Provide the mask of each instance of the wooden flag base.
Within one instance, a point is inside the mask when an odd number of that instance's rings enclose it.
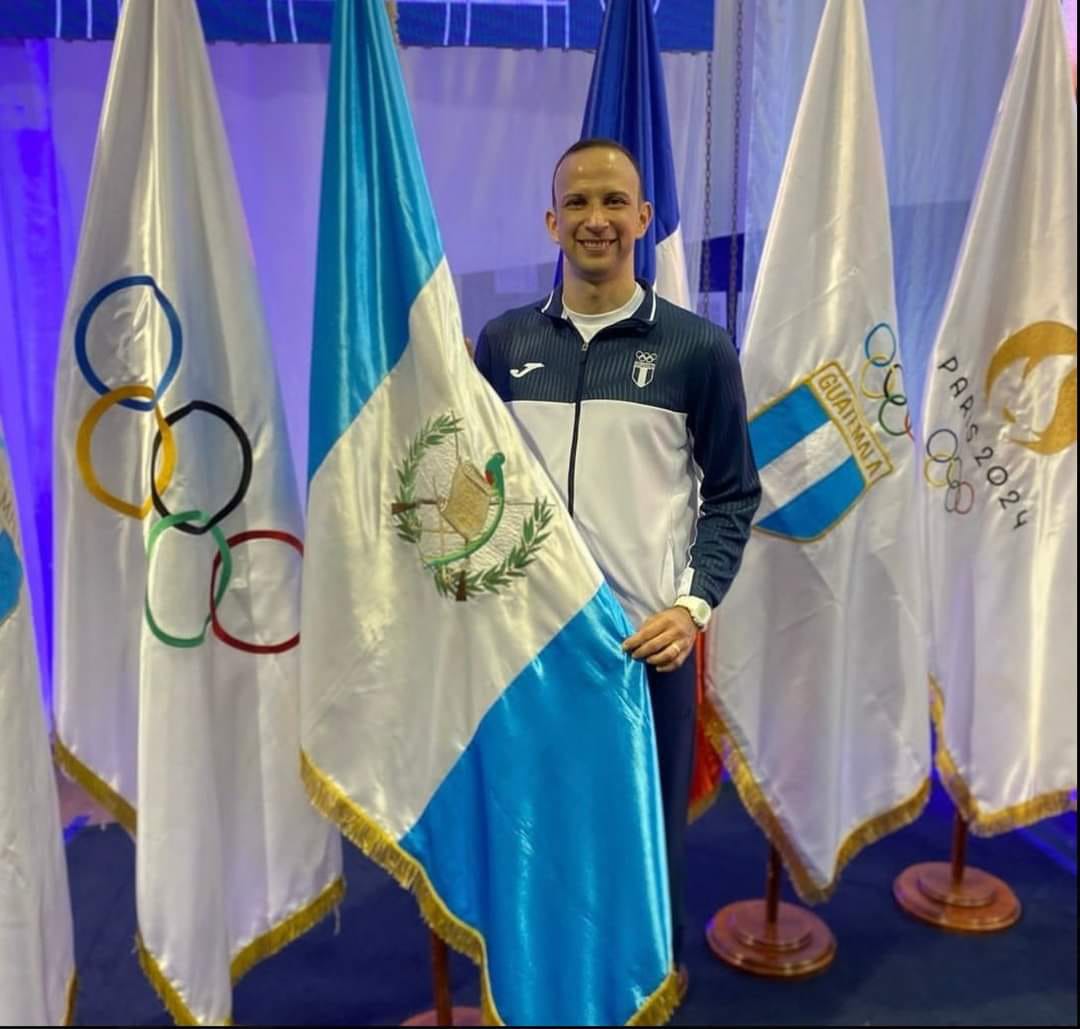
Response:
[[[951,931],[977,933],[1001,931],[1015,924],[1021,913],[1021,906],[1017,897],[1004,881],[979,869],[966,866],[967,825],[958,811],[954,818],[952,858],[950,862],[930,862],[913,865],[902,872],[894,882],[893,891],[896,901],[905,912],[925,923]]]
[[[825,923],[806,909],[779,901],[780,857],[775,847],[770,847],[765,899],[736,902],[721,909],[708,924],[706,934],[708,944],[717,957],[736,968],[762,977],[795,979],[808,977],[822,971],[830,965],[836,953],[835,939]]]
[[[435,1008],[416,1015],[401,1024],[405,1026],[482,1026],[484,1023],[481,1010],[474,1007],[452,1006],[449,979],[449,955],[446,943],[432,931],[430,934]]]

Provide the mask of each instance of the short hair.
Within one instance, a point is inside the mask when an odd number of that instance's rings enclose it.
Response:
[[[557,161],[552,174],[551,189],[552,207],[557,209],[557,203],[555,193],[555,180],[558,171],[564,161],[570,156],[575,153],[591,149],[609,149],[619,152],[627,158],[633,167],[638,179],[640,197],[644,200],[644,179],[640,165],[633,153],[626,147],[617,141],[606,137],[587,137],[574,143],[564,151]]]

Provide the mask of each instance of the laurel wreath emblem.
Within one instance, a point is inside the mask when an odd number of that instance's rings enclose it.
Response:
[[[547,539],[555,510],[547,498],[537,498],[531,502],[529,514],[524,518],[516,542],[500,560],[481,568],[470,568],[468,563],[473,555],[482,553],[500,520],[506,503],[501,469],[504,458],[497,453],[487,464],[487,481],[496,510],[494,521],[488,520],[484,531],[458,551],[444,558],[421,554],[423,564],[431,572],[434,585],[440,596],[462,601],[484,594],[499,594],[525,575]],[[400,466],[396,469],[397,487],[391,508],[398,537],[420,549],[425,527],[420,512],[421,505],[434,505],[445,522],[449,501],[441,508],[439,499],[418,497],[417,479],[426,455],[456,438],[463,430],[462,420],[451,412],[428,420],[410,441]]]

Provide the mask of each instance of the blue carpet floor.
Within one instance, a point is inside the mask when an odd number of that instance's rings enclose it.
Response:
[[[686,955],[692,979],[688,996],[672,1025],[1024,1026],[1077,1024],[1077,886],[1075,868],[1075,814],[1045,823],[1041,833],[1018,832],[989,840],[971,839],[968,861],[1007,880],[1025,906],[1021,921],[1008,932],[982,937],[946,934],[921,925],[902,914],[891,899],[892,879],[912,862],[948,859],[952,809],[938,790],[923,816],[913,825],[863,852],[847,869],[834,900],[818,909],[839,942],[836,960],[823,975],[801,982],[769,982],[729,969],[711,956],[702,929],[718,906],[762,895],[766,846],[729,785],[716,804],[690,831],[689,874],[691,932]],[[235,988],[234,1019],[240,1025],[392,1025],[431,1005],[428,937],[410,897],[350,846],[346,847],[347,896],[336,924],[333,917],[249,973]],[[171,1021],[140,972],[134,952],[133,846],[116,826],[105,829],[83,828],[73,834],[67,848],[73,900],[80,986],[75,1020],[82,1025],[169,1025]],[[455,956],[450,967],[457,1003],[477,1003],[477,975],[470,963]],[[1072,840],[1072,859],[1063,851],[1056,838]]]

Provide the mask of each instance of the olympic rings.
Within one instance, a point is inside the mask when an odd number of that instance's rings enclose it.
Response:
[[[960,482],[956,487],[951,485],[945,496],[945,512],[963,515],[968,513],[974,505],[975,496],[973,487],[970,482]],[[959,498],[965,495],[963,491],[966,486],[967,492],[967,501],[965,506]]]
[[[180,320],[172,303],[150,275],[133,275],[114,280],[97,291],[82,310],[75,329],[75,359],[89,386],[101,395],[88,410],[76,433],[76,464],[90,495],[107,507],[126,516],[143,521],[153,507],[163,516],[150,529],[145,550],[148,568],[161,535],[171,528],[196,537],[210,532],[218,549],[211,570],[209,610],[199,634],[192,636],[177,636],[162,628],[151,607],[149,578],[144,598],[144,615],[152,635],[166,645],[179,648],[195,648],[204,642],[211,625],[215,636],[231,648],[253,654],[283,653],[299,645],[299,632],[287,640],[269,644],[252,644],[230,634],[218,619],[218,610],[231,582],[233,565],[230,547],[261,538],[285,542],[303,556],[303,542],[288,532],[273,530],[248,530],[226,538],[219,525],[244,502],[253,474],[253,448],[249,437],[237,419],[219,405],[195,399],[165,416],[158,402],[177,374],[183,352],[183,335]],[[136,285],[151,288],[166,318],[173,346],[159,385],[132,384],[110,389],[96,374],[87,356],[86,337],[91,319],[99,307],[113,294]],[[171,514],[163,497],[173,479],[178,457],[173,425],[198,410],[213,415],[225,423],[239,441],[243,466],[237,488],[223,508],[213,514],[194,508]],[[153,413],[157,426],[149,461],[150,495],[140,506],[118,498],[102,487],[92,463],[92,436],[104,413],[117,404],[133,410]],[[159,467],[159,451],[164,452]]]
[[[952,459],[957,455],[959,448],[959,440],[956,434],[953,430],[946,428],[940,428],[931,433],[927,440],[925,446],[928,456],[933,461],[939,463],[946,463]],[[944,434],[952,439],[952,448],[948,454],[934,454],[933,441],[939,434]]]
[[[925,444],[927,458],[924,464],[924,478],[931,487],[937,489],[946,489],[944,504],[946,512],[965,515],[973,508],[975,499],[974,489],[971,483],[963,479],[962,459],[959,455],[960,445],[959,438],[953,430],[942,427],[931,433]],[[944,480],[938,479],[931,475],[931,471],[934,465],[944,465]],[[948,443],[947,451],[941,442],[934,443],[942,435]]]
[[[881,321],[871,328],[864,339],[864,351],[866,360],[876,367],[887,367],[893,363],[897,352],[897,340],[892,328],[887,322]],[[871,353],[871,343],[875,336],[880,330],[884,330],[888,333],[891,343],[891,349],[888,355]]]
[[[183,349],[181,324],[175,308],[150,275],[133,275],[117,279],[98,290],[87,303],[80,314],[75,331],[75,353],[77,364],[90,386],[101,395],[107,395],[111,390],[98,376],[91,365],[87,354],[86,337],[90,322],[94,314],[104,301],[121,290],[136,286],[147,286],[151,288],[168,322],[172,343],[169,359],[161,379],[150,395],[151,399],[143,401],[128,399],[122,401],[123,406],[130,409],[149,412],[155,408],[156,399],[165,393],[172,381],[179,367]]]
[[[154,618],[150,602],[150,586],[148,577],[144,606],[146,620],[151,631],[160,641],[174,647],[183,648],[192,648],[202,644],[213,617],[208,614],[204,622],[202,630],[198,635],[189,637],[174,636],[162,630]],[[195,520],[206,523],[210,517],[200,510],[189,510],[163,518],[152,527],[147,542],[147,560],[150,561],[158,540],[165,530],[186,521]],[[227,589],[232,571],[232,560],[228,545],[220,529],[215,526],[209,529],[218,547],[218,558],[224,565],[224,570],[216,598],[212,597],[211,605],[220,603]]]
[[[223,554],[228,555],[228,550],[220,551],[215,556],[212,568],[210,606],[211,620],[214,634],[224,642],[239,650],[255,654],[271,654],[282,653],[296,647],[300,640],[299,632],[287,640],[277,643],[264,645],[247,643],[232,635],[223,627],[218,618],[218,604],[221,596],[215,597],[214,586],[219,568],[223,562]],[[298,538],[286,532],[267,530],[254,530],[238,533],[228,538],[226,547],[231,548],[246,542],[259,539],[277,540],[289,544],[303,557],[303,544]]]
[[[906,394],[896,387],[903,367],[895,361],[898,345],[894,331],[888,323],[883,321],[876,324],[867,334],[864,340],[865,359],[859,377],[860,393],[869,400],[881,401],[877,415],[878,424],[885,433],[894,437],[908,436],[913,439],[912,427]],[[873,344],[875,338],[883,331],[888,334],[890,345],[888,352],[875,350]],[[880,387],[869,387],[867,377],[871,371],[884,373]],[[896,423],[899,419],[899,414],[887,415],[894,407],[903,410],[903,423],[898,427]]]
[[[924,464],[924,479],[934,488],[957,488],[962,482],[962,460],[957,455],[946,462],[937,462],[945,464],[944,478],[940,480],[932,479],[929,473],[930,463]]]
[[[205,401],[195,400],[168,415],[165,420],[168,426],[172,426],[194,411],[203,411],[219,418],[232,430],[240,444],[243,464],[239,484],[229,501],[200,528],[187,523],[176,523],[175,527],[180,531],[193,535],[201,535],[211,530],[236,509],[245,497],[252,475],[253,460],[251,443],[244,429],[232,415],[219,406]],[[167,518],[171,513],[166,506],[152,476],[151,483],[153,505],[160,515]],[[152,473],[156,467],[158,451],[163,441],[163,434],[159,431],[154,440],[150,465]]]
[[[886,417],[886,410],[893,407],[907,408],[907,397],[901,393],[888,395],[883,399],[878,412],[878,421],[885,432],[894,437],[900,437],[906,435],[911,436],[911,427],[910,412],[904,410],[904,422],[901,428],[897,429],[890,425]]]
[[[176,464],[176,450],[174,438],[169,424],[153,401],[155,394],[150,387],[142,385],[130,385],[109,391],[92,405],[79,427],[76,440],[76,463],[84,483],[91,494],[106,506],[126,516],[141,520],[148,514],[153,501],[150,497],[140,506],[120,499],[107,491],[99,482],[92,463],[91,446],[93,431],[108,409],[118,403],[124,405],[131,397],[148,397],[152,405],[146,410],[153,410],[159,428],[158,439],[164,443],[165,453],[162,470],[152,481],[152,489],[157,492],[164,491],[170,483]]]

